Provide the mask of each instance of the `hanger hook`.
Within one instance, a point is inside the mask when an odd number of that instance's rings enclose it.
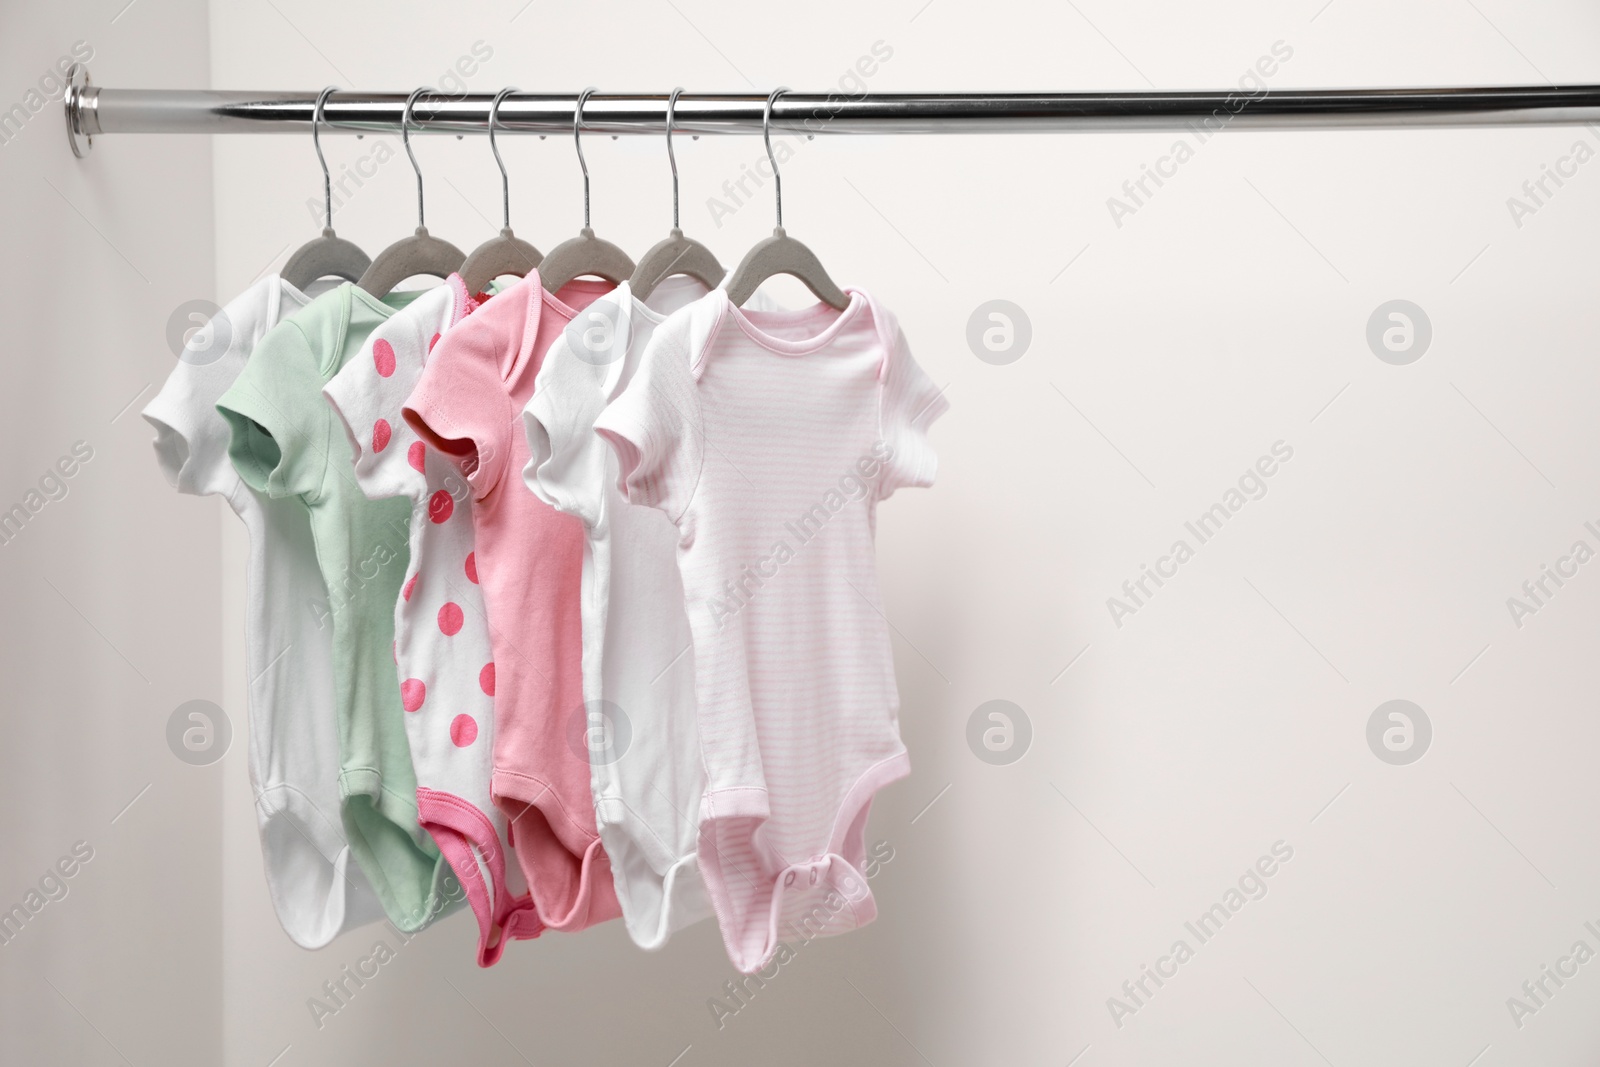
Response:
[[[497,146],[495,135],[499,107],[504,98],[518,90],[513,87],[506,87],[495,96],[491,104],[489,116],[488,133],[491,148],[502,176],[503,208],[503,233],[510,234],[511,230],[509,215],[509,182],[506,169]]]
[[[320,146],[319,127],[322,122],[326,100],[337,87],[329,84],[319,95],[314,106],[312,130],[314,147],[324,176],[325,206],[325,218],[324,235],[330,237],[334,236],[332,224],[331,179],[324,155]]]
[[[669,96],[666,114],[666,143],[672,175],[673,233],[680,234],[679,187],[679,178],[672,138],[674,125],[676,103],[683,90],[681,86],[674,89]]]
[[[414,103],[420,95],[434,91],[429,87],[419,87],[408,96],[403,110],[401,131],[404,147],[416,176],[418,200],[418,231],[425,231],[423,177],[409,141],[409,131]]]
[[[776,220],[776,228],[782,230],[782,209],[781,176],[773,151],[770,138],[770,124],[774,104],[781,95],[789,91],[788,86],[780,86],[772,91],[767,98],[763,118],[763,137],[767,155],[773,170],[775,190]]]
[[[583,178],[584,202],[584,231],[591,230],[590,205],[590,184],[589,175],[581,143],[581,135],[583,108],[589,96],[596,91],[596,87],[590,86],[583,90],[577,98],[574,117],[574,139]]]

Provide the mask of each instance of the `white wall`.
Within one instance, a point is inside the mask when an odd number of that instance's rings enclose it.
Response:
[[[264,890],[241,749],[224,760],[220,816],[211,772],[181,767],[164,750],[158,727],[177,700],[214,694],[241,709],[240,533],[224,521],[219,584],[216,508],[174,498],[155,475],[140,426],[95,422],[163,368],[165,313],[187,295],[232,295],[312,233],[320,179],[306,138],[226,137],[215,140],[216,284],[206,285],[206,199],[202,139],[107,137],[85,165],[66,158],[54,117],[0,155],[15,218],[54,270],[14,254],[2,291],[61,302],[10,365],[7,502],[77,436],[107,440],[69,495],[0,555],[11,612],[4,652],[16,737],[49,748],[48,760],[5,747],[4,901],[152,777],[157,785],[114,827],[66,901],[1,953],[7,1036],[38,1062],[114,1061],[41,981],[46,975],[134,1061],[245,1064],[383,1062],[1012,1064],[1589,1064],[1600,1049],[1600,962],[1584,966],[1518,1026],[1506,1003],[1581,940],[1600,952],[1600,856],[1593,853],[1599,582],[1588,565],[1518,627],[1506,601],[1580,539],[1600,550],[1595,338],[1600,164],[1587,162],[1518,221],[1506,201],[1600,130],[1221,133],[1116,223],[1106,201],[1173,150],[1173,134],[820,139],[797,146],[786,171],[787,221],[843,281],[868,287],[899,312],[922,363],[948,391],[939,486],[885,506],[878,547],[915,773],[880,797],[869,832],[896,853],[875,882],[882,917],[864,932],[809,946],[719,1029],[707,1004],[734,974],[708,925],[652,956],[633,951],[619,926],[514,946],[492,971],[472,965],[472,919],[461,914],[421,935],[319,1030],[305,1002],[388,932],[371,927],[307,954],[277,930]],[[880,40],[894,52],[867,81],[872,90],[1206,88],[1231,84],[1283,41],[1271,86],[1595,82],[1600,11],[1578,2],[1212,4],[818,3],[779,19],[730,2],[640,4],[600,22],[593,7],[392,5],[211,4],[211,83],[238,88],[411,88],[488,43],[471,90],[830,87]],[[665,154],[657,141],[588,139],[596,230],[637,252],[665,233],[669,206]],[[105,30],[95,80],[124,86],[200,84],[197,14],[146,0]],[[431,231],[470,248],[499,227],[498,177],[483,139],[420,138]],[[681,141],[685,226],[731,263],[772,225],[768,195],[714,218],[705,200],[761,156],[755,138]],[[506,138],[517,231],[546,250],[578,228],[580,183],[569,139]],[[339,232],[374,252],[415,225],[412,178],[396,138],[328,138],[334,166],[388,156],[335,216]],[[1279,440],[1294,451],[1253,499],[1119,627],[1106,602],[1167,548]],[[1434,729],[1425,757],[1394,767],[1368,748],[1368,719],[1391,698],[1420,704]],[[1425,309],[1433,342],[1410,366],[1380,362],[1365,339],[1373,310],[1398,298]],[[1024,708],[1034,736],[1022,760],[995,767],[968,748],[969,716],[995,698]],[[967,345],[968,317],[991,298],[1025,309],[1033,343],[1014,364],[983,363]],[[1280,841],[1294,853],[1205,945],[1186,929]],[[84,31],[37,14],[39,44],[6,68],[33,72]],[[1123,993],[1180,938],[1195,952],[1162,987]],[[44,173],[151,278],[148,289],[35,174]],[[158,59],[111,44],[143,21],[165,28]],[[153,681],[144,686],[41,578],[47,577]],[[159,982],[116,967],[140,956],[161,961]],[[52,673],[82,692],[47,701]],[[1114,1021],[1109,997],[1138,1010]]]
[[[25,108],[0,137],[0,294],[5,334],[0,410],[0,510],[39,508],[0,541],[0,721],[0,910],[38,908],[20,929],[0,927],[0,1062],[8,1064],[214,1064],[220,1061],[223,1023],[216,971],[221,945],[221,768],[184,765],[169,752],[164,733],[172,710],[189,699],[221,700],[219,504],[174,495],[152,462],[148,427],[137,415],[175,363],[164,337],[169,315],[184,300],[214,297],[210,146],[204,139],[105,138],[83,162],[68,150],[54,67],[62,56],[87,56],[97,83],[204,88],[209,77],[204,3],[165,0],[137,4],[0,5],[0,109]],[[71,478],[45,479],[64,456]]]

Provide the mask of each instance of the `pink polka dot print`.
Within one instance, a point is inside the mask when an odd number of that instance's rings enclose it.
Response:
[[[466,576],[472,583],[478,584],[479,580],[475,558],[475,552],[469,552],[466,558],[464,567]]]
[[[482,667],[479,677],[479,684],[485,694],[492,697],[495,692],[495,664],[491,662]]]
[[[425,446],[423,442],[415,441],[408,448],[408,459],[409,465],[419,472],[425,473]]]
[[[402,593],[403,599],[408,602],[411,597],[416,584],[420,575],[420,571],[416,574],[413,574],[407,581],[403,588]]]
[[[453,602],[447,602],[440,609],[437,617],[440,630],[447,636],[453,636],[461,630],[464,622],[464,614],[460,606]]]
[[[430,520],[436,524],[441,524],[449,519],[453,513],[454,507],[453,499],[447,490],[440,489],[433,494],[429,500],[428,509]]]
[[[421,708],[425,700],[426,694],[426,687],[424,682],[419,679],[411,678],[401,682],[400,687],[403,706],[407,712],[415,712]]]
[[[438,333],[434,333],[430,339],[428,345],[428,351],[431,353],[435,345],[440,339],[441,335]]]
[[[392,435],[391,427],[387,420],[380,418],[375,422],[372,432],[372,448],[374,452],[382,452],[390,442]]]
[[[374,342],[373,353],[374,364],[380,377],[388,378],[393,374],[396,368],[396,359],[394,351],[390,343],[383,339],[379,339]]]
[[[450,736],[453,743],[458,747],[464,748],[471,745],[477,739],[478,729],[476,721],[469,714],[458,714],[451,723]]]

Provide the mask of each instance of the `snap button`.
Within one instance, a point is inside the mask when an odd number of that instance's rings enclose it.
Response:
[[[796,873],[792,870],[785,875],[784,884],[787,887],[793,885],[796,879]]]
[[[817,870],[813,867],[810,872],[810,883],[813,887],[817,884],[819,877]]]

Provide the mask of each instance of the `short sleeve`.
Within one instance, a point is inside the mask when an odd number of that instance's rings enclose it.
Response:
[[[356,481],[368,498],[377,499],[399,496],[415,498],[426,492],[425,468],[418,454],[424,446],[401,412],[421,374],[426,340],[419,336],[419,318],[407,309],[382,325],[369,336],[361,349],[329,382],[323,390],[351,445]]]
[[[611,446],[619,461],[619,489],[630,502],[659,508],[677,524],[687,509],[699,480],[704,458],[704,440],[695,380],[690,365],[688,347],[674,326],[688,326],[690,317],[680,312],[657,330],[648,343],[634,376],[626,389],[603,410],[594,428]]]
[[[880,448],[884,462],[878,480],[877,500],[887,499],[898,488],[932,486],[937,470],[937,458],[928,436],[929,427],[948,409],[948,401],[914,359],[899,325],[891,319],[884,324],[887,348],[880,379]]]
[[[593,430],[616,376],[625,360],[626,337],[613,335],[605,351],[614,358],[594,360],[579,357],[579,351],[593,351],[574,347],[571,332],[585,328],[581,318],[568,326],[546,354],[536,380],[534,393],[522,415],[531,456],[523,472],[524,481],[536,496],[556,509],[574,515],[591,528],[599,523],[605,497],[608,461],[612,453],[605,442]],[[602,298],[584,310],[590,313],[612,307]],[[615,325],[621,318],[614,308],[610,319]]]
[[[276,497],[299,495],[314,500],[320,493],[328,470],[333,416],[320,395],[323,382],[315,355],[305,335],[294,321],[285,321],[267,332],[258,342],[239,377],[217,402],[217,409],[230,426],[229,456],[241,478],[254,490]]]
[[[198,367],[180,360],[157,395],[140,413],[156,432],[154,447],[158,465],[171,486],[182,493],[200,495],[215,493],[227,495],[240,480],[228,459],[229,428],[217,411],[214,403],[221,390],[208,389],[206,379],[221,373],[237,371],[238,363],[218,369],[210,366]]]
[[[483,500],[499,483],[509,463],[510,441],[516,415],[501,377],[499,355],[507,343],[493,300],[457,325],[438,341],[417,383],[402,408],[403,417],[425,443],[455,459],[470,484],[476,500]]]
[[[237,379],[262,329],[276,320],[283,305],[302,306],[305,301],[299,292],[276,276],[268,276],[237,296],[188,337],[178,360],[158,394],[143,409],[140,414],[156,430],[154,445],[158,466],[172,486],[184,494],[232,496],[241,481],[229,458],[230,429],[215,403]]]

